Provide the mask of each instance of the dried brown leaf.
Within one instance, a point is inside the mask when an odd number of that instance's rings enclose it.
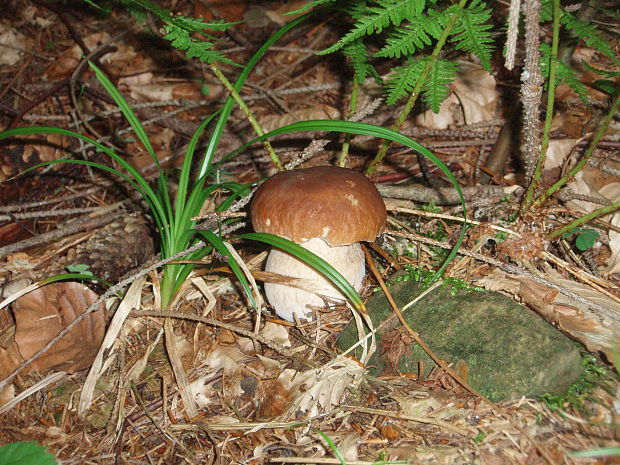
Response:
[[[74,282],[49,284],[25,295],[16,300],[12,305],[16,323],[15,342],[22,358],[26,360],[31,357],[77,317],[98,298],[97,294],[81,284]],[[30,365],[30,370],[43,371],[53,368],[71,373],[90,366],[103,339],[105,326],[104,306],[102,304],[97,311],[91,313],[73,328],[70,332]]]
[[[381,339],[379,346],[381,355],[385,358],[386,365],[385,370],[385,374],[399,374],[400,372],[398,365],[401,356],[410,351],[410,348],[414,341],[408,333],[401,328],[396,328],[396,329],[386,332]]]

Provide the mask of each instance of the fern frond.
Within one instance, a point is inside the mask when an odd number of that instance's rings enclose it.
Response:
[[[431,57],[426,57],[412,61],[406,65],[396,67],[392,69],[393,74],[390,79],[386,82],[387,104],[394,104],[403,97],[409,95],[419,80],[427,64]]]
[[[438,14],[431,10],[428,15],[422,15],[409,18],[409,24],[397,28],[387,37],[385,46],[373,55],[376,57],[397,58],[404,56],[412,55],[418,50],[420,50],[432,43],[432,39],[438,39],[441,35],[442,31],[445,26],[445,15]]]
[[[552,20],[553,18],[553,0],[541,0],[540,11],[540,21],[544,23],[544,22],[548,22]]]
[[[357,22],[361,20],[363,16],[367,14],[369,1],[374,1],[372,0],[350,0],[346,1],[338,1],[338,10],[346,14],[350,15],[354,22]]]
[[[449,86],[456,76],[457,70],[457,65],[451,61],[439,58],[435,59],[430,56],[413,61],[407,65],[394,68],[392,77],[386,84],[386,91],[388,95],[387,104],[393,104],[403,97],[409,95],[417,84],[427,66],[430,66],[430,71],[422,87],[421,92],[425,102],[431,107],[434,112],[439,112],[441,104],[449,94]]]
[[[221,52],[213,49],[214,42],[198,40],[194,38],[190,35],[190,31],[171,25],[164,26],[165,32],[164,39],[170,41],[172,46],[185,52],[188,58],[198,58],[199,60],[209,64],[216,62],[227,63],[227,64],[236,65],[233,61],[224,56]]]
[[[236,64],[227,58],[220,52],[213,49],[213,41],[217,39],[206,31],[225,31],[236,23],[227,22],[223,20],[215,20],[206,22],[200,18],[194,18],[181,15],[173,15],[170,10],[165,9],[148,0],[121,0],[124,4],[138,6],[157,16],[164,23],[165,39],[170,41],[172,46],[180,50],[185,51],[188,58],[197,58],[202,61],[208,63],[221,62],[234,65]],[[203,37],[212,40],[200,40],[192,37],[191,33],[198,33]]]
[[[370,62],[370,55],[361,39],[357,40],[345,46],[342,51],[349,60],[354,71],[354,78],[360,85],[364,82],[366,78],[371,76],[378,80],[380,79],[379,75],[374,67]]]
[[[220,31],[222,32],[227,30],[236,23],[223,20],[213,20],[206,22],[202,19],[182,16],[173,16],[172,24],[178,27],[186,30],[195,32],[216,31]]]
[[[562,83],[567,84],[578,96],[583,103],[587,105],[591,105],[588,99],[588,92],[584,84],[579,79],[575,70],[571,67],[566,65],[560,60],[556,60],[557,67],[556,70],[556,86]],[[540,68],[542,76],[545,78],[545,85],[547,87],[551,60],[551,45],[544,43],[540,47],[541,56],[540,63]]]
[[[601,69],[592,66],[588,63],[582,60],[582,65],[587,69],[599,75],[609,79],[614,79],[620,77],[620,71],[613,71]]]
[[[450,85],[456,76],[458,67],[454,62],[440,58],[434,61],[426,83],[423,89],[423,96],[424,100],[431,108],[435,114],[439,112],[441,104],[448,96],[450,89]]]
[[[360,17],[349,32],[335,44],[318,54],[328,54],[340,49],[349,43],[354,41],[367,35],[380,33],[386,28],[390,26],[399,26],[404,19],[419,16],[425,8],[425,0],[375,0],[376,6],[366,8],[365,14]]]
[[[491,68],[492,39],[491,34],[492,25],[487,22],[491,16],[491,11],[482,0],[473,0],[468,6],[461,11],[453,29],[451,41],[455,43],[455,49],[462,50],[474,54],[480,61],[484,69],[490,72]]]
[[[589,46],[597,50],[609,59],[617,64],[620,64],[620,60],[616,55],[608,41],[604,39],[602,33],[595,24],[581,20],[567,11],[563,11],[560,21],[574,36],[583,41]]]

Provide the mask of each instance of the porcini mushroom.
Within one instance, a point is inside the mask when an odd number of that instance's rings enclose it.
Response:
[[[356,290],[360,290],[365,271],[365,259],[359,241],[373,241],[384,229],[387,217],[385,205],[375,186],[362,174],[350,169],[327,166],[321,166],[277,173],[262,184],[253,197],[251,208],[251,219],[255,231],[274,234],[292,240],[324,259],[340,272]],[[312,311],[308,306],[323,306],[325,301],[314,293],[280,284],[265,283],[265,291],[267,298],[279,317],[293,322],[295,313],[300,320],[312,319]],[[322,294],[342,301],[345,297],[319,273],[298,259],[279,249],[272,249],[267,259],[266,271],[293,277],[315,280],[323,289],[329,289]]]

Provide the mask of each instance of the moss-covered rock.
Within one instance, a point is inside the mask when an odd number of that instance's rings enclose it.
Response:
[[[455,363],[462,359],[467,365],[469,384],[487,397],[494,401],[526,396],[537,396],[545,393],[562,394],[582,373],[581,358],[575,343],[529,309],[498,293],[475,290],[444,284],[419,301],[405,312],[406,321],[436,353],[446,361]],[[419,366],[425,366],[426,375],[435,365],[428,355],[415,343],[398,358],[398,369],[402,372],[418,373]],[[401,309],[420,294],[421,284],[409,279],[391,286],[390,292]],[[387,350],[378,350],[369,363],[375,373],[380,374],[385,368],[389,349],[386,344],[382,344],[382,335],[401,326],[395,317],[391,322],[381,329],[378,336],[380,346]],[[393,313],[385,297],[382,293],[368,300],[367,310],[376,327]],[[357,342],[357,332],[354,324],[349,324],[339,338],[339,346],[344,350]]]

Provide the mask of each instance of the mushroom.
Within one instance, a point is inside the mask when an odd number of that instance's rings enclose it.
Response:
[[[359,241],[373,241],[384,229],[387,217],[385,205],[377,189],[363,174],[349,169],[329,166],[321,166],[277,173],[261,185],[254,195],[251,207],[251,219],[255,231],[274,234],[291,240],[324,259],[343,275],[356,290],[360,290],[365,272],[365,259]],[[324,306],[322,298],[311,292],[275,283],[265,283],[266,296],[278,316],[292,322],[296,313],[298,319],[307,320],[312,319],[312,311],[308,306]],[[298,259],[279,249],[272,249],[267,259],[265,271],[316,281],[319,287],[327,291],[321,293],[332,298],[343,300],[344,296],[322,275]]]

